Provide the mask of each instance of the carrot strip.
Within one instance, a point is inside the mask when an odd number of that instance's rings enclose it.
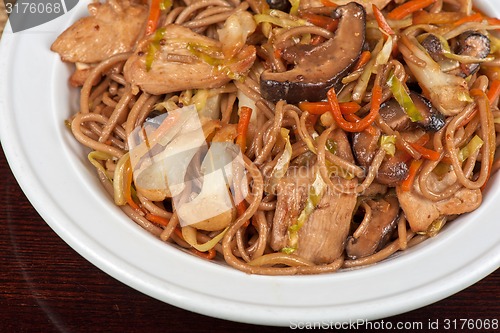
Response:
[[[331,107],[331,111],[334,118],[338,125],[344,130],[350,132],[360,132],[364,130],[370,126],[378,116],[382,97],[382,89],[380,85],[376,84],[372,90],[372,98],[370,110],[369,114],[359,121],[355,122],[350,122],[345,119],[342,114],[335,90],[333,88],[328,91],[327,95],[329,103]]]
[[[343,103],[339,103],[339,104],[342,114],[353,114],[360,110],[361,106],[358,103],[354,102],[341,102]]]
[[[183,237],[181,228],[178,225],[174,230],[174,234],[179,238],[184,241],[185,241],[184,237]]]
[[[243,200],[236,205],[236,207],[238,216],[240,216],[244,214],[247,208],[246,202]],[[243,225],[245,227],[247,227],[249,225],[250,221],[251,220],[247,220]]]
[[[388,35],[393,35],[395,34],[392,28],[391,28],[383,14],[378,7],[374,4],[372,6],[374,15],[378,25],[380,29]]]
[[[490,88],[487,93],[487,96],[491,106],[494,102],[500,95],[500,80],[496,79],[491,82]]]
[[[440,153],[437,152],[437,151],[429,149],[423,146],[413,143],[410,142],[411,147],[413,148],[425,158],[429,160],[436,161],[440,159]]]
[[[469,15],[462,18],[454,22],[453,25],[456,26],[463,25],[461,24],[472,22],[480,22],[483,20],[483,16],[479,13],[474,13],[476,14]]]
[[[465,126],[477,115],[478,111],[477,107],[476,109],[474,109],[468,117],[464,119],[460,125],[460,127],[464,127]]]
[[[132,168],[129,161],[125,173],[125,177],[124,182],[125,180],[124,189],[124,193],[126,201],[129,205],[132,208],[137,211],[141,211],[141,209],[139,205],[133,200],[131,193],[131,187],[133,175],[131,168]]]
[[[432,4],[437,0],[411,0],[393,9],[387,16],[387,18],[395,20],[400,20],[417,11],[423,9]]]
[[[417,173],[421,166],[424,160],[420,159],[418,160],[413,160],[410,165],[409,172],[407,177],[401,184],[401,189],[404,191],[409,191],[412,189],[414,181],[416,177]]]
[[[298,106],[303,112],[307,112],[311,114],[317,115],[321,115],[329,111],[330,111],[330,106],[328,102],[300,102]]]
[[[464,13],[453,12],[449,12],[429,13],[424,10],[420,10],[413,13],[412,22],[414,25],[423,24],[433,24],[437,25],[446,24],[451,24],[464,17]]]
[[[210,260],[216,257],[216,252],[214,248],[209,249],[207,252],[203,252],[199,251],[194,248],[191,248],[190,251],[200,257],[204,259]]]
[[[500,19],[496,18],[488,17],[483,17],[488,23],[490,25],[500,25]]]
[[[354,71],[355,71],[361,68],[368,63],[371,58],[371,52],[368,50],[362,52],[353,70]]]
[[[323,28],[327,30],[332,31],[336,30],[336,29],[338,25],[338,20],[327,16],[309,13],[304,13],[300,16],[309,22],[315,25]]]
[[[321,0],[322,5],[326,7],[337,8],[338,6],[338,5],[328,0]]]
[[[163,217],[149,213],[148,212],[145,216],[145,218],[149,220],[149,221],[163,226],[167,226],[168,225],[170,221],[167,219]]]
[[[358,122],[362,119],[353,113],[343,113],[346,120],[350,121],[351,122]],[[373,136],[374,136],[378,135],[377,130],[371,125],[364,129],[364,131]]]
[[[248,129],[250,122],[252,111],[252,109],[244,106],[240,108],[239,116],[239,120],[237,126],[237,133],[236,144],[239,145],[242,152],[243,154],[246,150],[246,144]]]
[[[152,0],[150,5],[149,14],[146,27],[146,35],[150,35],[156,30],[161,11],[160,8],[160,0]]]
[[[300,102],[299,107],[302,111],[307,112],[313,115],[321,115],[332,110],[329,102]],[[355,102],[344,102],[339,104],[342,114],[352,114],[357,112],[362,107]]]

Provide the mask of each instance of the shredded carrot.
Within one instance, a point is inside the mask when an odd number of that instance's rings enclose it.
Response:
[[[374,121],[378,117],[382,96],[382,89],[380,85],[376,84],[372,90],[372,97],[370,110],[369,114],[362,119],[356,122],[352,122],[348,121],[343,117],[337,97],[334,88],[330,89],[327,94],[329,104],[330,104],[332,114],[335,120],[340,127],[344,130],[350,132],[360,132],[368,128]]]
[[[349,121],[352,122],[358,122],[362,119],[353,113],[344,113],[343,111],[344,118]],[[374,136],[378,135],[377,130],[371,125],[364,129],[364,131],[373,136]]]
[[[275,58],[277,59],[281,59],[282,53],[282,49],[275,49],[273,53]]]
[[[332,2],[328,0],[321,0],[322,5],[326,7],[328,7],[337,8],[338,6],[337,4]]]
[[[414,181],[418,171],[424,161],[421,159],[417,160],[413,160],[410,165],[409,170],[408,176],[407,177],[401,184],[401,189],[404,191],[409,191],[412,189]]]
[[[374,15],[378,25],[381,31],[382,31],[387,35],[393,35],[395,34],[392,28],[391,28],[383,14],[378,7],[374,4],[372,4],[373,12]]]
[[[482,17],[488,22],[489,25],[500,25],[500,19],[496,18],[489,17],[485,16],[486,17]]]
[[[238,216],[242,216],[245,212],[247,209],[246,201],[242,200],[236,206]],[[247,220],[243,225],[245,227],[247,227],[249,225],[250,221],[251,220]]]
[[[362,52],[354,68],[354,72],[355,71],[361,68],[367,64],[371,58],[371,52],[368,50]]]
[[[413,13],[412,21],[413,25],[422,24],[432,24],[436,25],[445,24],[451,24],[464,17],[464,13],[453,12],[449,12],[429,13],[424,10],[420,10]]]
[[[152,0],[150,6],[146,29],[146,35],[150,35],[154,32],[156,31],[161,10],[160,9],[160,0]]]
[[[141,209],[139,205],[133,200],[131,190],[132,179],[133,177],[132,168],[129,161],[126,168],[125,175],[124,193],[126,201],[129,205],[132,208],[137,211],[141,211]]]
[[[491,106],[493,104],[495,100],[497,100],[500,95],[500,80],[496,79],[492,81],[489,89],[487,93],[488,100],[489,100]]]
[[[191,248],[190,251],[200,257],[209,260],[215,258],[216,254],[216,252],[214,248],[209,249],[207,252],[203,252],[199,251],[194,248]]]
[[[454,26],[459,26],[465,23],[474,22],[481,22],[483,19],[483,15],[482,15],[479,13],[474,13],[476,14],[469,15],[462,18],[458,20],[453,23]]]
[[[250,122],[252,111],[252,109],[248,107],[244,106],[242,106],[239,111],[239,120],[237,126],[237,133],[236,144],[239,145],[242,152],[243,154],[246,150],[246,144],[248,129]]]
[[[336,30],[336,29],[338,25],[338,20],[327,16],[309,13],[305,13],[301,14],[302,18],[315,25],[323,28],[327,30],[332,31]]]
[[[168,225],[170,221],[166,218],[156,215],[149,213],[148,212],[145,216],[145,218],[152,222],[163,226],[167,226]]]
[[[462,122],[459,127],[463,127],[467,125],[477,114],[478,113],[478,109],[476,108],[467,116]]]
[[[409,145],[419,153],[425,158],[429,160],[435,161],[439,160],[441,155],[437,151],[427,148],[422,145],[419,145],[415,143],[410,142]]]
[[[427,144],[427,141],[428,143],[430,139],[430,135],[428,133],[424,133],[422,136],[417,139],[414,143],[418,145],[423,146]]]
[[[353,114],[360,110],[361,106],[358,103],[354,102],[341,102],[343,103],[339,103],[339,104],[342,114]]]
[[[387,15],[387,18],[395,20],[400,20],[417,11],[423,9],[432,4],[437,0],[411,0],[406,2],[395,8]]]
[[[313,115],[321,115],[332,110],[329,102],[300,102],[299,107],[302,111],[307,112]],[[338,104],[342,113],[343,114],[352,114],[357,112],[362,107],[358,103],[354,102],[343,102]]]

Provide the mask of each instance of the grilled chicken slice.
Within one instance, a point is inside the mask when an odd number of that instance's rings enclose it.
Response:
[[[126,63],[124,69],[124,74],[127,81],[138,86],[143,90],[152,94],[161,94],[191,89],[203,89],[220,87],[229,82],[232,78],[246,74],[256,59],[256,50],[254,46],[247,45],[232,59],[224,59],[222,53],[222,46],[220,42],[194,32],[188,28],[175,24],[171,24],[151,36],[140,42],[135,52]],[[151,45],[155,45],[157,50],[151,54]]]
[[[355,180],[347,180],[335,175],[331,179],[336,186],[332,188],[327,188],[315,208],[298,231],[298,242],[294,253],[317,264],[323,264],[330,263],[341,256],[344,250],[356,201],[356,194],[341,194],[342,187],[352,187]],[[294,225],[305,206],[312,186],[318,173],[317,166],[311,166],[291,167],[280,181],[277,187],[277,205],[272,227],[271,240],[271,246],[276,252],[290,245],[290,227]],[[332,138],[336,144],[336,154],[352,162],[354,160],[347,137],[343,131],[337,130],[332,133]]]
[[[462,188],[457,191],[449,198],[435,202],[425,198],[422,194],[419,183],[419,176],[415,180],[414,185],[411,191],[403,191],[399,185],[396,189],[397,194],[401,207],[413,232],[426,232],[431,224],[440,217],[451,215],[456,215],[470,212],[478,208],[482,201],[482,192],[478,189],[474,190]],[[456,176],[452,170],[440,181],[434,174],[430,175],[436,179],[430,179],[428,183],[432,186],[431,190],[439,191],[455,182]]]
[[[58,53],[63,61],[75,63],[83,63],[90,64],[99,62],[115,54],[132,51],[141,33],[146,21],[148,13],[148,9],[146,5],[141,4],[128,0],[110,0],[106,3],[94,2],[88,5],[89,16],[80,19],[71,26],[60,35],[51,46],[51,50]]]

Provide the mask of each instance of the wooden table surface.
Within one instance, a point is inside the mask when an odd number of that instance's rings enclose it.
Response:
[[[287,332],[290,328],[260,327],[217,319],[194,313],[168,305],[130,288],[104,273],[83,258],[55,234],[38,214],[26,198],[12,174],[2,150],[0,148],[0,332],[232,332]],[[426,329],[429,322],[440,321],[440,332],[463,331],[459,330],[444,330],[445,321],[460,328],[462,319],[490,321],[500,319],[500,272],[497,271],[469,288],[434,304],[407,313],[375,321],[379,328],[395,327],[399,322],[408,325],[419,323]],[[365,327],[361,327],[356,331],[365,331]]]

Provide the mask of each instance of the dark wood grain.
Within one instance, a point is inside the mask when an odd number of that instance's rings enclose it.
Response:
[[[208,332],[273,332],[288,331],[288,328],[260,327],[217,319],[189,312],[166,304],[142,294],[110,277],[88,262],[66,244],[54,233],[37,213],[23,194],[9,168],[2,150],[0,150],[0,332]],[[383,319],[377,322],[421,322],[427,324],[430,320],[500,318],[499,292],[500,288],[500,273],[497,271],[476,284],[461,292],[432,305],[400,315]]]

